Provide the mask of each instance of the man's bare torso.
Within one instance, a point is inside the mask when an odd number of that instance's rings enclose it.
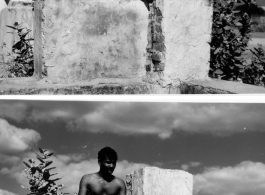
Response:
[[[107,180],[104,179],[100,177],[97,173],[92,173],[94,174],[85,175],[84,178],[85,185],[87,193],[85,194],[88,195],[119,195],[120,193],[122,183],[121,185],[121,183],[122,181],[114,176],[113,176]]]

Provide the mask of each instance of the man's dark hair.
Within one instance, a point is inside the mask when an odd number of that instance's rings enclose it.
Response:
[[[101,149],[98,153],[98,161],[102,161],[105,157],[107,157],[111,160],[113,160],[117,161],[118,157],[116,151],[113,149],[109,147],[105,147]]]

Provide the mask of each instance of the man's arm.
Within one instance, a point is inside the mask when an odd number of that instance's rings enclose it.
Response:
[[[126,186],[124,181],[122,180],[120,180],[120,185],[121,187],[119,195],[126,195]]]
[[[79,190],[78,195],[87,195],[87,176],[83,176],[80,182],[79,186]]]

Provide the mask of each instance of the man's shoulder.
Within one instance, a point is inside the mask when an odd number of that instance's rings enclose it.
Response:
[[[117,183],[119,186],[123,186],[125,184],[124,180],[120,178],[115,176],[114,180],[116,184]]]
[[[89,173],[91,174],[87,174],[82,177],[82,180],[86,182],[91,182],[92,179],[93,181],[94,177],[95,179],[96,173]]]

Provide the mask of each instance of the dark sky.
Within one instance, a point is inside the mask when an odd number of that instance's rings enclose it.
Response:
[[[265,143],[265,104],[199,103],[173,103],[107,102],[32,101],[0,100],[0,194],[7,195],[19,194],[26,195],[27,191],[21,188],[20,185],[28,186],[28,180],[22,176],[23,165],[22,160],[35,157],[34,152],[38,152],[38,146],[54,152],[52,159],[59,175],[64,177],[61,182],[67,186],[66,191],[72,193],[78,191],[78,184],[83,174],[98,171],[97,158],[97,151],[107,145],[115,149],[120,157],[114,174],[124,179],[126,174],[145,166],[154,166],[169,169],[179,169],[187,171],[194,175],[194,195],[226,195],[230,194],[239,195],[263,195],[265,190],[265,157],[264,153]]]

